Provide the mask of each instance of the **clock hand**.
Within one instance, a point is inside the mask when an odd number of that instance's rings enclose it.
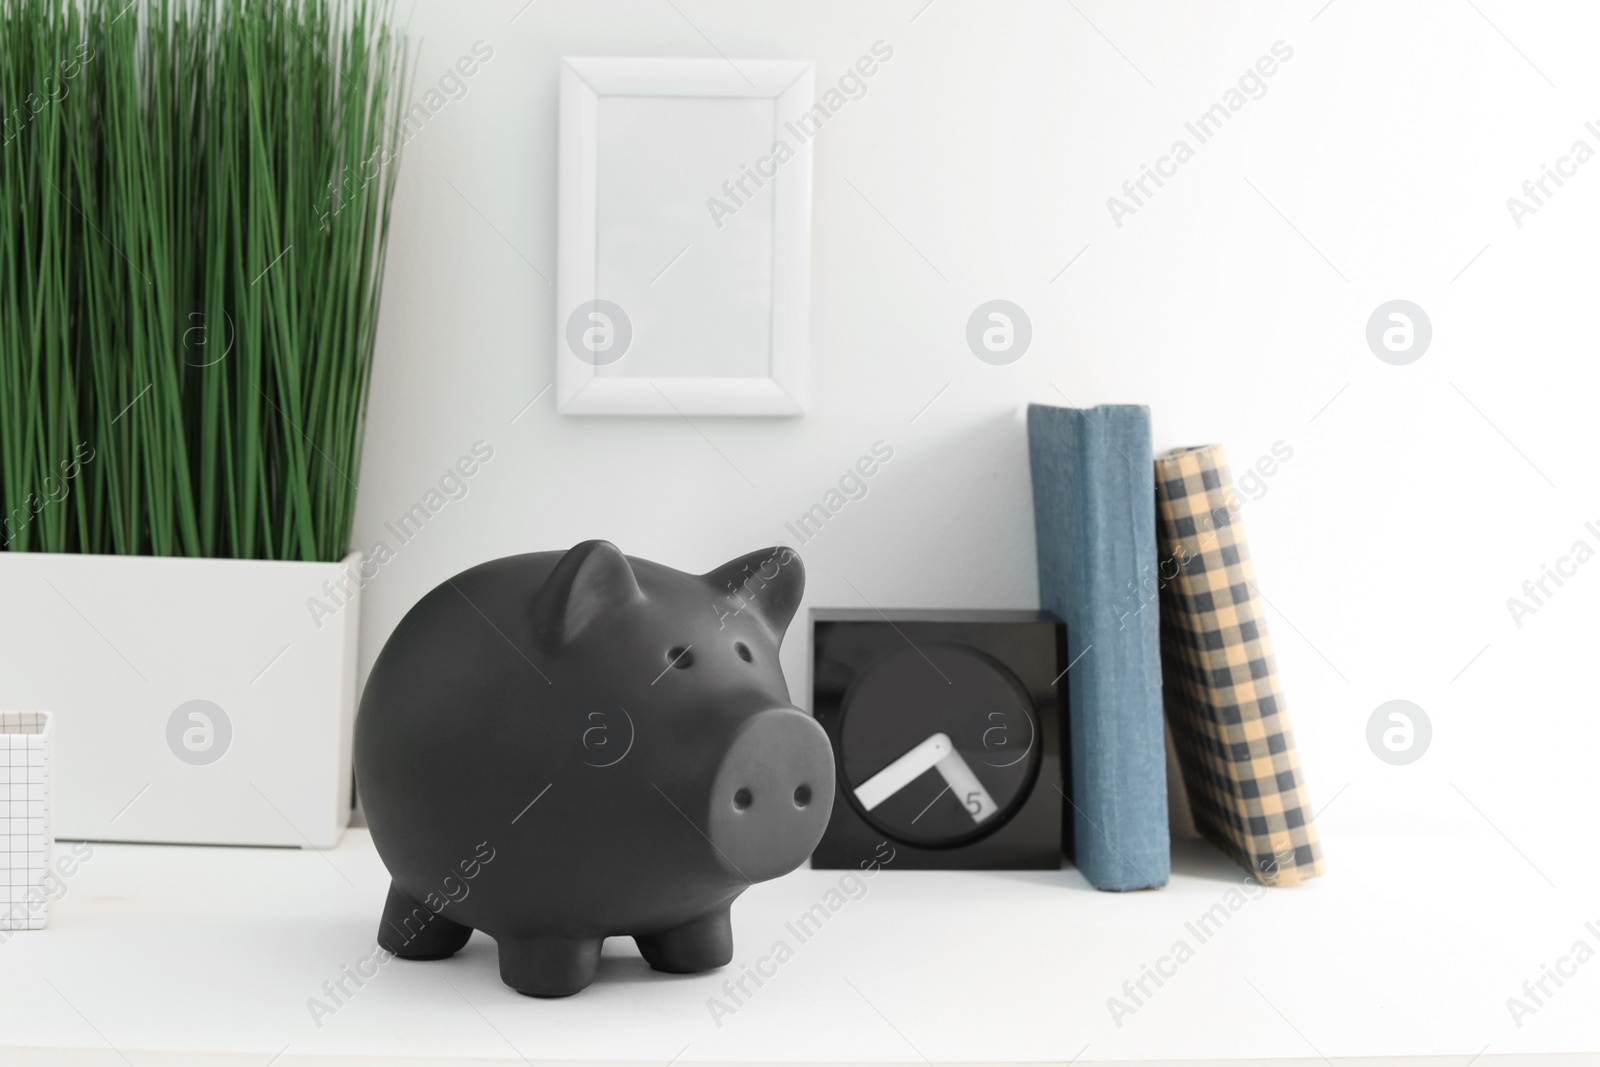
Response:
[[[908,785],[918,777],[954,753],[954,747],[948,736],[941,732],[932,735],[896,759],[854,790],[856,798],[865,810],[871,810]]]
[[[950,792],[950,787],[948,782],[943,789],[911,820],[912,826],[940,799],[946,794]]]
[[[952,746],[935,765],[957,798],[967,810],[975,823],[980,823],[997,812],[998,807],[969,766]]]

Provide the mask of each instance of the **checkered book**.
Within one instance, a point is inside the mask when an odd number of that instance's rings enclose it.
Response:
[[[33,711],[0,711],[0,844],[0,877],[0,932],[44,928],[50,899],[42,886],[50,860],[49,797],[51,733],[49,713]]]
[[[1161,644],[1166,712],[1195,821],[1201,833],[1269,886],[1288,886],[1323,873],[1323,861],[1279,684],[1276,666],[1239,514],[1239,501],[1221,445],[1175,450],[1155,458],[1159,560]]]

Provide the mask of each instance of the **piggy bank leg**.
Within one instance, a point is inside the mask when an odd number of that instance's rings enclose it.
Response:
[[[672,929],[647,936],[635,935],[635,941],[644,959],[656,970],[672,973],[695,973],[725,966],[731,961],[733,948],[729,907],[725,906]]]
[[[501,980],[521,994],[534,997],[560,997],[570,995],[587,987],[595,976],[600,956],[602,938],[519,937],[497,940]]]
[[[377,940],[380,947],[400,958],[416,960],[434,960],[447,958],[462,948],[471,936],[472,928],[452,921],[412,898],[391,882]]]

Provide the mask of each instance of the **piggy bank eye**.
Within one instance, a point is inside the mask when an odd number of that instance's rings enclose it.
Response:
[[[752,662],[753,657],[750,649],[744,642],[736,642],[734,647],[736,652],[741,659],[746,662]]]
[[[693,665],[693,656],[690,647],[682,646],[675,646],[667,651],[666,656],[670,666],[679,669],[686,669]]]

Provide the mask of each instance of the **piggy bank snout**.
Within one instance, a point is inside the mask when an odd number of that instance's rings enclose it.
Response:
[[[740,726],[714,777],[709,800],[708,834],[720,863],[734,876],[753,883],[777,877],[802,865],[820,840],[832,811],[835,782],[833,752],[825,731],[810,715],[793,708],[779,708],[758,712]]]

